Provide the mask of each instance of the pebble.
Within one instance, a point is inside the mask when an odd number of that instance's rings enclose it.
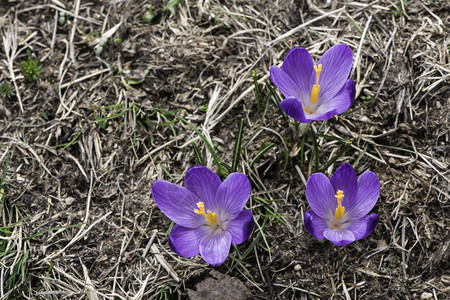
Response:
[[[295,272],[296,271],[300,271],[302,268],[300,264],[296,264],[294,267]]]
[[[66,199],[65,197],[65,201],[66,205],[70,206],[71,205],[75,202],[75,198],[71,197],[67,197]]]
[[[433,294],[429,292],[423,292],[420,297],[421,300],[430,299],[433,297]]]

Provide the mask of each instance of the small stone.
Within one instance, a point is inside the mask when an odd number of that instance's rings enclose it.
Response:
[[[421,300],[430,299],[433,297],[433,294],[429,292],[423,292],[420,297]]]
[[[300,264],[296,264],[294,267],[295,272],[296,271],[300,271],[302,268]]]
[[[442,107],[441,103],[438,101],[436,101],[436,108],[439,109]]]
[[[67,197],[65,200],[65,204],[69,206],[73,204],[75,202],[75,198],[71,197]]]
[[[189,289],[188,290],[189,299],[194,300],[213,299],[216,300],[237,300],[252,299],[251,294],[247,289],[243,283],[238,279],[218,272],[214,270],[212,270],[209,275],[209,277],[196,284],[196,291]]]
[[[388,162],[391,164],[396,164],[396,160],[392,157],[390,158],[389,158]]]

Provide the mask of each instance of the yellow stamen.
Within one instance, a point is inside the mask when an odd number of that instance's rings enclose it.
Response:
[[[345,212],[345,208],[343,207],[341,203],[344,196],[343,191],[339,190],[338,190],[335,196],[337,200],[338,204],[337,208],[336,209],[335,215],[338,220],[342,218]]]
[[[217,216],[215,212],[212,212],[208,210],[205,213],[204,207],[204,203],[202,202],[195,203],[199,209],[194,209],[194,212],[197,214],[204,216],[206,221],[212,224],[215,224],[217,221]]]
[[[314,65],[314,67],[316,74],[316,82],[313,86],[312,89],[310,102],[314,104],[318,101],[317,100],[320,90],[319,81],[320,73],[322,70],[322,64],[320,64],[317,66]]]

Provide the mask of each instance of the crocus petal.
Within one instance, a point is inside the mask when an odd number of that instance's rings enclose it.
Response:
[[[343,246],[351,243],[355,241],[355,237],[352,231],[350,230],[336,230],[329,228],[327,228],[324,232],[324,234],[325,238],[336,245],[341,246]]]
[[[307,119],[305,113],[304,114],[303,104],[297,98],[291,97],[289,97],[280,102],[280,106],[283,111],[289,116],[301,123],[310,123],[312,119]]]
[[[325,219],[329,218],[334,214],[334,210],[336,206],[335,192],[333,187],[330,181],[324,174],[320,173],[316,173],[311,175],[307,182],[306,189],[306,197],[309,204],[314,212],[321,218]]]
[[[196,204],[200,201],[195,194],[184,188],[163,180],[157,180],[152,187],[152,195],[157,205],[166,216],[176,223],[184,227],[193,228],[199,226],[204,220],[204,218],[196,214],[193,210],[197,208]]]
[[[322,103],[314,109],[313,114],[308,114],[304,112],[303,103],[295,97],[289,97],[280,102],[280,106],[285,113],[300,123],[310,123],[313,121],[322,121],[331,119],[334,115],[342,113],[346,111],[352,103],[355,93],[354,89],[355,89],[353,81],[350,78],[348,81],[339,93],[334,97]],[[349,96],[351,92],[353,96]]]
[[[348,224],[347,229],[352,231],[355,237],[355,240],[363,239],[364,238],[371,234],[374,230],[379,221],[379,215],[377,214],[373,214],[366,216],[358,220],[351,221],[351,222],[352,223]]]
[[[321,218],[311,210],[307,210],[305,213],[304,220],[304,224],[306,228],[310,233],[312,235],[317,238],[321,240],[325,238],[324,236],[324,232],[328,227],[328,226],[325,220]]]
[[[293,79],[285,72],[277,66],[272,66],[270,69],[270,76],[271,80],[278,88],[283,94],[286,97],[297,97],[300,95],[298,86],[297,85]]]
[[[214,266],[221,265],[226,259],[229,253],[231,245],[231,235],[228,231],[223,234],[217,234],[210,236],[206,236],[201,240],[199,245],[200,253],[204,260],[209,264]]]
[[[217,190],[216,195],[216,201],[214,209],[219,211],[223,211],[229,214],[230,219],[236,218],[241,212],[244,206],[248,200],[251,192],[251,188],[250,183],[248,179],[244,174],[238,173],[231,173],[222,183]]]
[[[305,114],[305,117],[308,122],[308,123],[312,121],[319,121],[328,120],[332,118],[333,116],[337,114],[336,110],[334,108],[333,110],[322,113],[323,112],[317,112],[315,109],[314,114]]]
[[[179,255],[185,257],[192,257],[198,255],[200,252],[199,248],[199,244],[202,239],[206,234],[205,231],[200,228],[192,229],[180,226],[181,225],[174,225],[169,235],[169,243],[172,250]]]
[[[253,229],[254,223],[252,214],[250,210],[244,210],[234,219],[229,222],[227,230],[230,232],[232,238],[231,242],[234,244],[240,244],[248,239]]]
[[[325,99],[320,102],[319,106],[315,108],[314,112],[319,115],[329,115],[331,111],[333,113],[328,119],[337,114],[341,114],[348,110],[354,99],[356,91],[355,89],[355,85],[352,79],[348,79],[342,88],[334,97]]]
[[[330,181],[333,186],[335,193],[339,190],[343,191],[344,196],[342,202],[342,206],[347,210],[349,206],[354,206],[354,204],[358,190],[357,187],[357,178],[354,170],[352,166],[348,163],[344,163],[337,169],[330,179]],[[337,206],[337,202],[335,199],[335,207]]]
[[[380,190],[380,185],[379,181],[377,177],[374,173],[370,171],[365,171],[358,179],[358,191],[356,196],[356,200],[352,204],[345,208],[349,212],[349,217],[354,220],[361,218],[370,212],[375,205],[379,196]]]
[[[222,182],[218,176],[214,172],[203,166],[195,166],[188,169],[185,176],[185,180],[184,180],[186,188],[198,196],[199,199],[205,204],[205,208],[208,209],[209,205],[215,198],[216,192],[218,188]]]
[[[352,50],[346,44],[339,44],[341,45],[336,45],[327,50],[319,60],[317,65],[322,64],[322,70],[319,81],[320,88],[319,99],[329,99],[335,96],[339,92],[346,82],[350,72],[353,60]]]
[[[284,61],[282,66],[282,70],[287,73],[292,80],[296,83],[298,89],[297,94],[289,95],[305,101],[310,100],[312,87],[314,83],[311,75],[314,71],[312,58],[310,54],[307,50],[300,47],[295,47],[289,51]]]

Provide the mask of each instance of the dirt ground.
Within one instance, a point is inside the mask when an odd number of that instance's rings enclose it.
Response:
[[[0,84],[8,83],[14,94],[0,94],[0,164],[1,170],[0,299],[199,299],[450,299],[449,165],[450,91],[450,2],[406,0],[353,1],[223,0],[72,1],[56,0],[28,1],[0,0]],[[303,226],[303,214],[309,207],[305,197],[305,180],[317,170],[311,136],[301,136],[298,126],[278,108],[280,93],[270,85],[269,68],[281,64],[289,49],[297,45],[308,49],[316,61],[331,45],[346,43],[353,50],[354,62],[351,77],[356,82],[357,96],[349,111],[328,121],[312,123],[311,130],[318,135],[319,166],[329,177],[342,162],[356,163],[357,176],[366,170],[375,171],[381,182],[381,195],[373,211],[380,214],[380,222],[371,236],[342,248],[313,238]],[[171,222],[152,201],[151,186],[158,178],[182,185],[185,171],[200,161],[218,173],[218,167],[205,142],[210,143],[222,164],[233,165],[233,151],[241,119],[243,126],[242,143],[237,170],[247,175],[252,183],[252,195],[246,207],[252,210],[256,224],[249,241],[233,248],[222,267],[209,267],[200,257],[184,258],[171,251],[166,238]],[[21,70],[21,62],[34,59],[42,66],[38,80],[25,79]],[[252,72],[259,84],[256,91]]]

